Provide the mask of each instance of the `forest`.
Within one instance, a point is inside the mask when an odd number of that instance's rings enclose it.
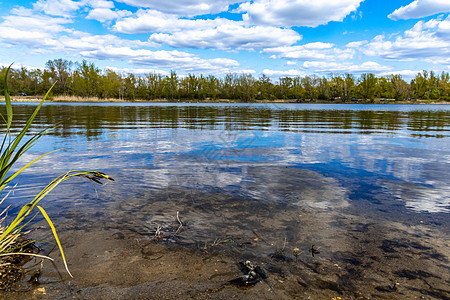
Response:
[[[301,77],[281,77],[274,82],[264,74],[259,77],[255,77],[251,74],[242,74],[230,73],[221,78],[212,75],[192,74],[180,76],[173,70],[167,75],[162,75],[158,73],[150,73],[143,76],[138,76],[131,73],[125,74],[119,73],[110,69],[100,70],[94,63],[84,60],[80,62],[74,62],[59,58],[47,61],[44,70],[38,69],[29,70],[23,67],[11,69],[8,80],[10,95],[35,96],[43,95],[56,82],[50,97],[65,96],[105,99],[119,99],[128,101],[161,99],[170,101],[179,100],[210,100],[227,99],[245,102],[251,102],[257,100],[271,100],[280,99],[296,101],[306,101],[317,100],[345,102],[360,99],[364,100],[387,99],[400,101],[405,100],[450,100],[450,76],[448,72],[437,74],[432,71],[423,71],[419,73],[409,82],[405,81],[400,75],[396,74],[378,77],[371,73],[365,73],[357,77],[352,74],[330,74],[326,76],[313,75]],[[0,93],[4,94],[4,78],[6,74],[7,67],[2,67],[0,73]]]

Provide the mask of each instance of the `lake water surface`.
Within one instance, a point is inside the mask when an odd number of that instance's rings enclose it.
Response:
[[[43,159],[22,176],[11,202],[23,204],[54,177],[68,170],[82,169],[101,170],[117,180],[102,187],[77,179],[60,187],[42,203],[62,232],[73,230],[109,230],[120,236],[132,235],[141,241],[153,241],[208,252],[225,252],[240,258],[249,257],[267,266],[269,273],[280,274],[282,268],[295,263],[296,268],[283,271],[285,278],[297,278],[298,284],[356,296],[368,287],[375,293],[386,295],[394,291],[405,297],[420,295],[440,298],[449,296],[450,172],[450,105],[377,105],[267,104],[152,104],[131,103],[111,104],[72,104],[46,103],[32,127],[37,131],[62,121],[61,125],[44,137],[23,161],[55,149],[64,149]],[[15,126],[20,127],[36,104],[14,104]],[[311,248],[319,249],[320,254],[312,255]]]

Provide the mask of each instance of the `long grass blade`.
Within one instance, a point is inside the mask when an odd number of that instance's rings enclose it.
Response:
[[[54,261],[55,260],[50,257],[43,255],[36,254],[30,253],[18,252],[20,253],[14,253],[0,254],[0,257],[15,255],[19,255],[32,256],[41,258],[48,259],[52,261]]]
[[[12,104],[11,106],[10,96],[8,88],[7,80],[10,69],[12,65],[12,64],[7,68],[6,72],[4,80],[5,80],[4,84],[5,90],[4,95],[5,93],[5,104],[7,112],[7,127],[6,132],[9,133],[12,122],[13,117]]]
[[[41,206],[37,206],[37,207],[40,211],[44,217],[51,228],[53,234],[59,248],[64,264],[66,270],[69,275],[73,278],[73,277],[68,268],[67,262],[65,258],[64,252],[62,248],[62,246],[60,242],[54,226],[52,222],[48,216],[46,212]]]

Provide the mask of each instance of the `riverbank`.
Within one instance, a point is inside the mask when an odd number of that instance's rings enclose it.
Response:
[[[304,100],[286,99],[264,100],[255,100],[248,102],[230,99],[220,99],[212,100],[214,99],[196,100],[169,100],[165,99],[143,100],[140,99],[130,100],[110,98],[84,97],[86,98],[67,96],[56,96],[45,101],[48,102],[72,102],[76,103],[78,102],[82,103],[86,102],[105,103],[121,103],[132,102],[143,103],[141,102],[150,103],[164,103],[168,102],[179,103],[274,103],[278,104],[283,103],[309,103],[332,104],[450,104],[450,101],[442,100],[406,100],[398,101],[391,99],[376,99],[373,101],[360,99],[352,101],[328,100]],[[29,96],[12,96],[11,99],[14,102],[39,102],[43,97]]]

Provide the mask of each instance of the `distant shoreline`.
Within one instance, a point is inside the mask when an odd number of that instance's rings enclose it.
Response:
[[[297,101],[293,99],[258,100],[254,100],[250,102],[242,101],[231,99],[221,99],[213,100],[209,99],[201,100],[169,100],[165,99],[143,100],[138,99],[132,100],[128,100],[111,98],[101,99],[94,97],[85,98],[77,97],[58,96],[51,99],[47,99],[46,102],[59,103],[57,102],[66,103],[245,103],[249,104],[254,103],[270,103],[281,104],[285,103],[292,104],[415,104],[419,105],[424,104],[441,104],[446,105],[450,104],[450,101],[442,100],[404,100],[398,101],[391,99],[386,100],[376,99],[374,101],[368,100],[349,101],[331,100],[301,100]],[[16,103],[25,102],[38,102],[42,100],[42,96],[11,96],[11,101]]]

